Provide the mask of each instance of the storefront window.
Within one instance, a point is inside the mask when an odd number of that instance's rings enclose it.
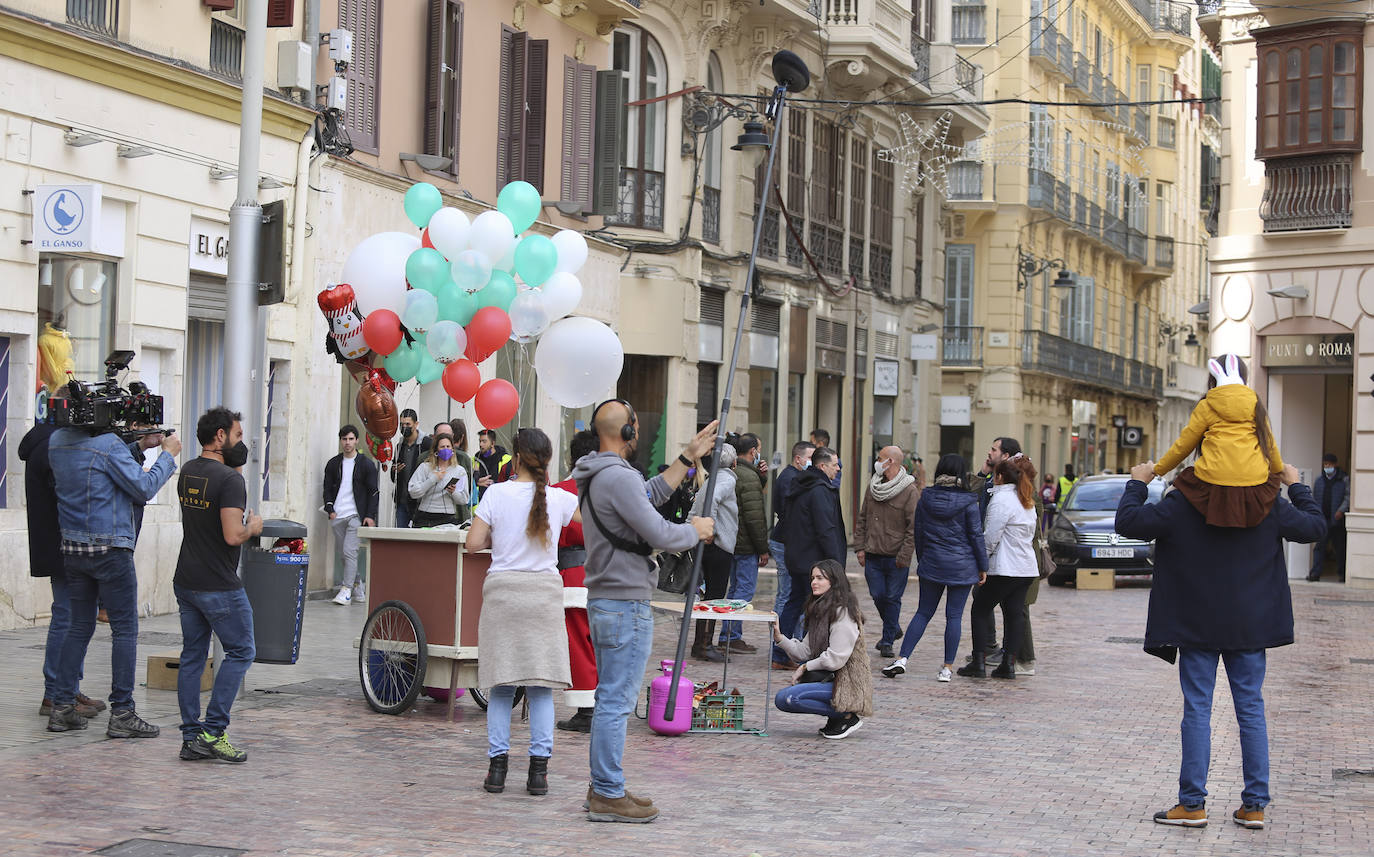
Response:
[[[748,431],[760,437],[761,454],[771,460],[773,453],[779,449],[776,433],[777,387],[778,374],[775,369],[761,368],[751,368],[749,372]]]
[[[104,378],[104,361],[113,348],[116,318],[117,262],[52,254],[42,254],[40,258],[38,297],[38,324],[40,336],[48,323],[67,332],[71,342],[75,377],[80,380],[93,381]]]

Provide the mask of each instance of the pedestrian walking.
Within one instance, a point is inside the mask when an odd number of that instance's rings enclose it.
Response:
[[[333,602],[342,606],[350,604],[355,598],[360,601],[366,600],[358,570],[358,529],[362,526],[376,526],[379,502],[377,466],[365,456],[357,454],[358,432],[355,426],[345,425],[338,432],[340,452],[326,463],[323,484],[324,509],[330,520],[336,547],[342,557],[342,578]]]
[[[418,414],[412,409],[401,410],[399,421],[400,440],[395,448],[390,475],[391,480],[394,484],[393,497],[396,527],[409,529],[418,503],[410,496],[408,488],[410,479],[417,469],[422,458],[420,432],[418,428]]]
[[[714,535],[703,548],[702,564],[705,600],[723,599],[728,591],[739,526],[739,508],[736,493],[737,478],[735,471],[737,456],[735,449],[729,443],[723,443],[714,466],[699,466],[697,477],[702,483],[695,497],[690,517],[701,517],[704,508],[707,480],[710,470],[717,469],[712,515],[714,522]],[[699,619],[695,622],[691,656],[700,660],[719,662],[724,660],[723,653],[711,645],[717,624],[715,620]]]
[[[417,504],[412,526],[421,528],[460,523],[458,508],[466,508],[470,493],[467,470],[457,461],[453,437],[439,434],[435,439],[429,454],[420,464],[409,480],[408,491]]]
[[[993,484],[984,531],[984,538],[988,555],[987,576],[974,594],[971,618],[973,641],[973,657],[971,662],[958,670],[958,675],[981,678],[986,677],[985,655],[991,642],[992,612],[995,607],[1001,606],[1004,628],[1003,660],[991,674],[996,678],[1015,679],[1015,666],[1024,632],[1024,611],[1027,589],[1040,576],[1035,542],[1037,527],[1034,505],[1035,469],[1029,458],[1019,453],[998,463],[993,471]]]
[[[183,639],[177,676],[177,693],[183,741],[179,756],[185,761],[216,760],[237,763],[246,761],[247,753],[231,744],[226,736],[232,704],[255,657],[253,611],[238,573],[241,545],[262,533],[263,519],[247,508],[246,482],[238,469],[246,463],[248,455],[239,414],[219,406],[206,412],[197,422],[196,435],[202,453],[184,466],[177,485],[183,536],[173,581]],[[214,675],[213,689],[202,722],[200,700],[201,684],[212,633],[222,642],[224,657]]]
[[[1266,517],[1251,527],[1213,527],[1184,491],[1169,492],[1158,503],[1147,503],[1147,484],[1159,470],[1153,461],[1134,466],[1118,507],[1114,529],[1126,537],[1155,541],[1155,561],[1143,650],[1178,666],[1184,708],[1180,729],[1182,751],[1177,805],[1153,815],[1157,823],[1190,827],[1206,826],[1206,785],[1211,753],[1211,718],[1218,660],[1224,662],[1239,731],[1243,781],[1239,806],[1232,814],[1233,822],[1247,828],[1263,828],[1270,797],[1269,746],[1263,696],[1267,649],[1294,643],[1293,611],[1283,540],[1312,544],[1325,533],[1323,514],[1294,466],[1286,465],[1279,477],[1288,488],[1288,499],[1276,496]]]
[[[818,734],[829,739],[843,739],[859,729],[863,718],[872,714],[872,691],[871,664],[863,638],[863,619],[856,596],[849,584],[842,563],[832,559],[822,559],[813,566],[805,609],[805,633],[801,639],[790,639],[774,626],[774,642],[790,657],[798,662],[792,686],[780,690],[775,697],[776,708],[786,712],[822,715],[828,719]]]
[[[483,583],[478,645],[483,655],[478,664],[480,685],[490,688],[487,712],[488,770],[483,789],[494,794],[504,791],[510,745],[511,717],[516,688],[524,685],[529,706],[530,738],[526,790],[533,795],[548,794],[547,775],[555,725],[553,689],[566,689],[571,685],[562,578],[558,575],[557,532],[579,517],[576,496],[548,485],[548,471],[553,449],[546,434],[538,428],[522,428],[514,436],[514,477],[490,486],[479,503],[465,545],[469,552],[491,548],[491,561]]]
[[[810,467],[810,460],[816,446],[808,441],[800,441],[792,446],[789,466],[782,468],[774,478],[771,494],[771,507],[774,523],[769,535],[769,553],[776,567],[777,585],[773,611],[780,618],[790,595],[791,576],[787,568],[783,543],[788,495],[792,481]],[[777,648],[773,646],[771,667],[785,671],[792,669],[786,656]],[[781,625],[782,632],[789,637],[797,634],[797,628],[793,625]]]
[[[558,569],[563,582],[565,627],[567,631],[571,687],[564,692],[564,703],[577,708],[574,716],[555,724],[559,730],[590,733],[597,682],[596,656],[590,635],[587,610],[588,591],[585,582],[586,549],[581,515],[561,529],[558,545]],[[597,452],[596,433],[588,429],[574,433],[569,446],[569,464],[574,465],[583,457]],[[570,476],[554,486],[577,496],[577,482]]]
[[[1312,567],[1307,576],[1308,581],[1319,581],[1326,559],[1333,554],[1336,561],[1338,580],[1344,583],[1346,576],[1346,532],[1345,515],[1349,508],[1350,497],[1348,475],[1337,466],[1338,458],[1333,452],[1323,455],[1322,474],[1314,482],[1314,499],[1321,510],[1327,526],[1326,536],[1314,544]]]
[[[670,524],[654,507],[667,501],[697,459],[711,449],[718,422],[712,422],[694,436],[674,462],[647,483],[631,463],[638,451],[638,420],[630,403],[616,399],[599,404],[592,416],[600,451],[579,460],[574,468],[580,506],[593,525],[584,529],[587,551],[588,616],[599,669],[589,753],[591,784],[587,798],[589,821],[650,822],[659,814],[649,798],[637,798],[627,791],[622,763],[627,719],[639,698],[652,641],[653,623],[649,603],[655,583],[654,567],[649,558],[653,550],[683,551],[715,533],[711,518],[693,518],[689,523]]]
[[[880,451],[874,465],[874,474],[862,500],[853,535],[856,558],[864,570],[867,586],[881,620],[882,629],[876,647],[881,657],[893,658],[892,645],[902,634],[900,623],[901,602],[908,582],[914,543],[912,523],[921,491],[914,478],[902,468],[903,454],[898,446],[887,446]]]
[[[908,624],[898,659],[881,671],[886,677],[895,678],[905,673],[908,662],[943,597],[945,601],[945,622],[943,664],[937,675],[937,681],[949,682],[960,641],[964,609],[973,586],[986,580],[988,563],[982,524],[975,497],[966,490],[964,479],[967,470],[964,458],[956,454],[946,454],[937,462],[934,485],[921,493],[913,519],[913,531],[919,590],[917,611]]]
[[[811,590],[809,571],[822,559],[832,559],[843,565],[847,550],[846,537],[840,511],[838,493],[834,481],[839,471],[839,463],[834,451],[820,446],[811,455],[811,467],[794,478],[788,486],[786,522],[783,535],[790,576],[789,596],[779,621],[783,629],[796,628],[803,614],[803,608]],[[775,647],[774,660],[786,660],[786,655]]]
[[[769,561],[768,531],[763,487],[766,476],[759,473],[758,466],[761,461],[760,440],[756,434],[746,433],[735,438],[737,457],[735,492],[738,509],[738,526],[727,598],[733,600],[752,601],[756,591],[759,569]],[[733,653],[751,654],[757,651],[756,647],[743,640],[742,621],[723,621],[719,647]]]

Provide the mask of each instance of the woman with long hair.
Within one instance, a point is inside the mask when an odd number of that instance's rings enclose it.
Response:
[[[936,680],[948,683],[960,640],[964,609],[973,586],[987,578],[988,561],[976,495],[967,491],[963,479],[967,468],[963,456],[947,453],[938,461],[934,486],[922,492],[914,515],[915,547],[919,585],[918,607],[905,632],[899,657],[882,671],[886,677],[895,678],[905,673],[908,660],[944,596],[945,600],[944,660]]]
[[[973,659],[957,671],[960,676],[986,678],[985,654],[992,641],[986,637],[993,625],[991,613],[1000,604],[1004,625],[1004,658],[992,674],[996,678],[1015,679],[1015,662],[1024,636],[1025,618],[1023,608],[1028,588],[1039,576],[1039,567],[1035,549],[1036,519],[1034,500],[1036,470],[1029,458],[1019,453],[996,464],[984,532],[988,561],[987,577],[974,594],[971,615],[973,635]]]
[[[466,509],[469,487],[468,475],[465,468],[458,464],[452,438],[446,435],[438,435],[432,445],[428,455],[411,476],[408,486],[409,494],[419,502],[412,517],[412,526],[420,528],[459,523],[458,511],[460,504]]]
[[[479,683],[490,688],[487,721],[489,770],[483,786],[487,792],[503,792],[508,766],[511,712],[516,688],[524,685],[529,706],[530,735],[527,792],[537,795],[548,794],[547,769],[552,750],[555,715],[553,689],[567,689],[571,683],[567,636],[564,620],[562,580],[558,572],[557,542],[560,529],[580,519],[576,496],[548,485],[548,467],[553,453],[549,439],[540,428],[522,428],[514,440],[514,478],[488,486],[475,512],[465,547],[470,553],[491,547],[491,561],[483,585],[479,632]]]
[[[872,690],[871,667],[862,632],[863,620],[858,601],[839,562],[831,559],[816,562],[811,575],[811,593],[805,604],[803,618],[804,635],[800,640],[786,638],[774,624],[774,642],[793,660],[800,664],[795,673],[795,684],[779,691],[775,698],[776,707],[781,711],[822,715],[828,719],[818,734],[828,739],[843,739],[861,727],[863,717],[872,715]]]

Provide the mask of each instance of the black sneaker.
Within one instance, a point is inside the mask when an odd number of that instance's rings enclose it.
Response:
[[[845,719],[841,716],[839,717],[827,717],[825,725],[818,730],[818,734],[825,736],[827,735],[827,730],[833,730],[839,727],[836,725],[840,723]]]
[[[820,734],[824,737],[830,739],[842,739],[856,731],[862,726],[862,719],[852,713],[848,713],[822,729]]]
[[[895,654],[891,645],[881,646],[881,644],[878,648],[879,657],[887,659],[891,659],[895,657]]]
[[[219,760],[234,763],[244,762],[247,758],[247,753],[234,747],[223,735],[217,736],[201,730],[192,740],[184,740],[179,755],[180,759],[188,761]]]
[[[88,728],[87,720],[78,713],[74,705],[52,705],[46,729],[51,732],[61,732],[79,730],[84,730]]]
[[[111,738],[150,738],[157,737],[160,733],[160,727],[148,723],[139,716],[134,708],[127,708],[111,712],[106,732],[107,736]]]

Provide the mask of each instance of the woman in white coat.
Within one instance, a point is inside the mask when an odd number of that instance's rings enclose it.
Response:
[[[962,676],[986,678],[985,653],[992,641],[988,632],[993,626],[991,613],[996,606],[1001,606],[1004,626],[1004,659],[992,673],[994,678],[1015,679],[1015,664],[1024,634],[1024,616],[1022,609],[1028,588],[1040,573],[1035,552],[1036,518],[1034,499],[1036,470],[1029,458],[1019,453],[997,464],[986,517],[984,538],[989,555],[987,579],[975,589],[970,617],[973,635],[973,660],[957,672]]]

